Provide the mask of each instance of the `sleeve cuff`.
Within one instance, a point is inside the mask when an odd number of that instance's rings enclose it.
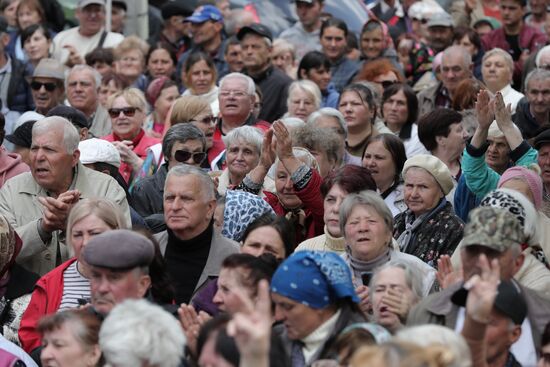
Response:
[[[466,146],[466,150],[469,155],[477,158],[483,156],[486,152],[488,148],[489,145],[486,141],[481,147],[477,148],[472,145],[469,142]]]
[[[524,156],[531,148],[532,147],[528,144],[526,140],[523,140],[521,144],[515,149],[509,153],[510,159],[516,162]]]

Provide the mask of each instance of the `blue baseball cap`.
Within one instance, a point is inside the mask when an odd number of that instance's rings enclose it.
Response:
[[[219,9],[212,5],[205,5],[197,8],[195,10],[191,16],[186,18],[184,22],[199,23],[203,23],[210,20],[216,22],[223,22],[223,17]]]

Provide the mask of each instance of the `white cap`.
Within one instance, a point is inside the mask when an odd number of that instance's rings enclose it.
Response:
[[[102,139],[92,138],[80,142],[78,148],[80,152],[80,161],[82,164],[107,163],[119,168],[121,163],[120,154],[114,145],[107,141]]]
[[[27,111],[19,116],[19,118],[17,119],[13,128],[13,132],[18,127],[24,123],[28,121],[38,121],[44,118],[45,116],[34,111]]]

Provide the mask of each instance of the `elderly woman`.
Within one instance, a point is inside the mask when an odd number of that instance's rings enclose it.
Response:
[[[185,92],[181,95],[185,96],[192,95],[199,96],[207,101],[210,105],[213,115],[217,116],[219,112],[218,89],[216,85],[217,75],[216,67],[211,57],[202,52],[193,52],[186,60],[182,72],[181,78],[186,88]]]
[[[273,41],[272,47],[272,59],[273,65],[277,67],[291,78],[296,79],[297,70],[296,59],[296,49],[294,45],[286,40],[281,38],[278,38]]]
[[[396,51],[393,42],[386,24],[376,19],[369,19],[363,26],[360,36],[360,43],[361,59],[365,65],[374,60],[381,58],[388,60],[397,68],[400,68]]]
[[[303,56],[298,67],[297,76],[299,80],[309,80],[315,83],[321,92],[322,97],[321,106],[326,107],[337,108],[338,106],[339,93],[331,82],[331,65],[329,59],[321,51],[311,51]]]
[[[39,322],[38,328],[43,340],[42,344],[43,348],[40,356],[41,366],[76,367],[90,367],[101,366],[101,351],[99,347],[99,333],[101,325],[101,319],[95,313],[83,310],[67,310],[47,316]]]
[[[323,233],[323,207],[320,187],[322,179],[318,171],[318,165],[314,157],[307,150],[300,148],[293,149],[289,132],[281,120],[273,122],[273,127],[265,133],[259,165],[251,171],[237,188],[257,194],[261,191],[265,179],[273,164],[274,166],[275,193],[264,191],[265,199],[273,208],[277,215],[287,217],[296,228],[296,244]],[[272,138],[276,136],[276,163],[272,148]]]
[[[142,127],[146,118],[147,110],[147,105],[144,95],[139,89],[133,88],[128,88],[111,96],[107,104],[109,114],[111,118],[113,133],[102,138],[102,139],[112,142],[119,151],[122,161],[119,171],[127,183],[130,183],[139,171],[147,154],[147,149],[153,145],[158,144],[160,140],[146,135]]]
[[[422,279],[412,266],[408,263],[403,261],[393,260],[377,268],[373,274],[369,284],[369,298],[371,299],[373,311],[372,321],[379,325],[383,326],[393,334],[404,327],[405,321],[410,310],[423,296],[422,289]]]
[[[495,94],[499,91],[502,95],[506,106],[511,105],[513,115],[515,113],[517,104],[524,96],[523,94],[513,89],[511,85],[514,71],[514,61],[509,53],[499,48],[494,48],[485,53],[482,59],[482,67],[481,69],[483,80],[490,92]]]
[[[377,189],[381,196],[392,213],[393,218],[400,213],[404,212],[407,208],[404,202],[404,187],[401,172],[407,158],[405,154],[405,148],[402,141],[396,136],[392,134],[381,134],[370,139],[366,147],[363,157],[363,167],[367,168],[375,181]]]
[[[329,129],[319,129],[309,124],[292,131],[293,141],[293,146],[307,149],[315,158],[319,166],[319,174],[324,178],[332,171],[342,165],[344,147],[343,143],[336,133]]]
[[[152,108],[152,112],[147,117],[145,124],[145,131],[147,135],[156,138],[160,138],[164,135],[165,125],[168,113],[173,103],[180,95],[178,89],[177,84],[172,80],[165,76],[161,76],[152,81],[147,88],[146,97],[149,104]]]
[[[441,160],[434,156],[428,155],[418,155],[407,160],[403,169],[403,174],[405,186],[404,193],[405,202],[408,209],[395,218],[394,235],[402,252],[416,256],[431,266],[437,269],[437,260],[442,255],[452,255],[462,237],[464,224],[460,218],[454,214],[452,206],[445,197],[453,187],[453,181],[449,170]]]
[[[324,218],[324,234],[302,242],[295,251],[306,250],[331,251],[340,254],[345,253],[345,240],[341,231],[340,226],[339,217],[340,207],[344,199],[351,193],[357,193],[366,190],[376,190],[376,185],[372,176],[366,169],[351,165],[346,165],[331,172],[323,181],[321,188],[321,192],[323,196]]]
[[[430,153],[444,163],[450,171],[454,179],[459,180],[461,173],[461,157],[465,146],[465,142],[467,135],[462,124],[462,115],[454,110],[443,108],[438,108],[421,117],[418,123],[418,134],[420,141]]]
[[[37,323],[44,316],[61,310],[78,307],[82,299],[86,302],[90,299],[89,266],[83,259],[81,255],[83,249],[91,238],[96,235],[114,229],[127,228],[128,224],[117,206],[108,200],[100,199],[89,199],[81,201],[72,208],[67,223],[67,240],[74,257],[59,266],[39,279],[34,289],[30,303],[23,316],[18,334],[23,348],[29,353],[41,346],[40,336],[37,330]]]
[[[340,210],[340,227],[345,239],[347,246],[344,258],[352,270],[353,281],[357,293],[361,299],[360,307],[366,315],[373,308],[369,297],[368,283],[375,269],[392,260],[399,260],[407,263],[419,274],[422,281],[422,295],[426,296],[432,289],[435,278],[435,270],[414,256],[401,252],[394,248],[392,234],[393,218],[388,208],[379,195],[371,191],[364,191],[360,193],[348,195],[342,204]]]
[[[218,193],[223,196],[227,189],[233,188],[239,185],[248,173],[257,166],[260,160],[260,156],[262,149],[262,144],[263,136],[260,130],[250,126],[243,126],[233,130],[222,138],[226,147],[225,154],[225,159],[220,159],[225,161],[225,168],[219,177],[218,186]],[[222,164],[219,160],[217,164]]]
[[[300,251],[291,256],[281,264],[273,276],[271,284],[271,292],[272,300],[275,306],[275,320],[281,323],[273,329],[275,334],[280,336],[287,353],[288,362],[292,361],[292,365],[308,366],[319,359],[334,358],[332,347],[337,335],[348,325],[365,321],[357,307],[358,298],[354,289],[349,268],[338,254],[330,252],[308,251]],[[310,282],[300,281],[309,278]]]
[[[370,137],[379,134],[374,126],[374,122],[376,115],[376,106],[372,92],[369,88],[361,84],[356,83],[346,86],[342,91],[339,102],[339,110],[344,117],[348,133],[346,143],[346,150],[353,156],[361,157],[366,145],[367,141]]]
[[[147,78],[144,74],[145,68],[145,58],[148,52],[149,46],[145,41],[134,35],[126,37],[114,50],[115,62],[115,73],[124,80],[127,85],[137,88],[143,92],[145,92],[147,85]]]
[[[314,82],[307,80],[300,80],[298,81],[294,81],[289,87],[288,91],[287,106],[288,112],[285,117],[296,117],[306,121],[311,114],[312,113],[320,108],[321,100],[321,93],[318,87]]]
[[[351,155],[346,149],[346,141],[348,133],[345,119],[341,112],[336,109],[330,107],[326,107],[318,110],[311,114],[307,121],[307,124],[315,128],[321,128],[328,129],[336,133],[336,135],[340,140],[340,145],[343,152],[343,164],[351,164],[359,166],[361,165],[361,158]]]
[[[419,140],[418,133],[418,127],[415,122],[418,116],[418,100],[412,88],[405,84],[394,84],[384,89],[382,97],[381,106],[381,113],[384,123],[389,130],[400,138],[404,144],[407,157],[409,158],[417,154],[423,154],[428,153],[426,149]]]

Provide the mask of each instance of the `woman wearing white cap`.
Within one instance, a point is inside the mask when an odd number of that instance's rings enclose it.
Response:
[[[416,256],[433,267],[437,269],[437,259],[442,255],[451,255],[454,251],[462,237],[464,224],[460,218],[454,214],[452,207],[445,197],[453,187],[453,180],[450,172],[446,165],[437,157],[430,155],[418,155],[407,160],[403,168],[404,186],[404,199],[408,209],[403,213],[396,216],[394,226],[394,236],[403,252]]]

